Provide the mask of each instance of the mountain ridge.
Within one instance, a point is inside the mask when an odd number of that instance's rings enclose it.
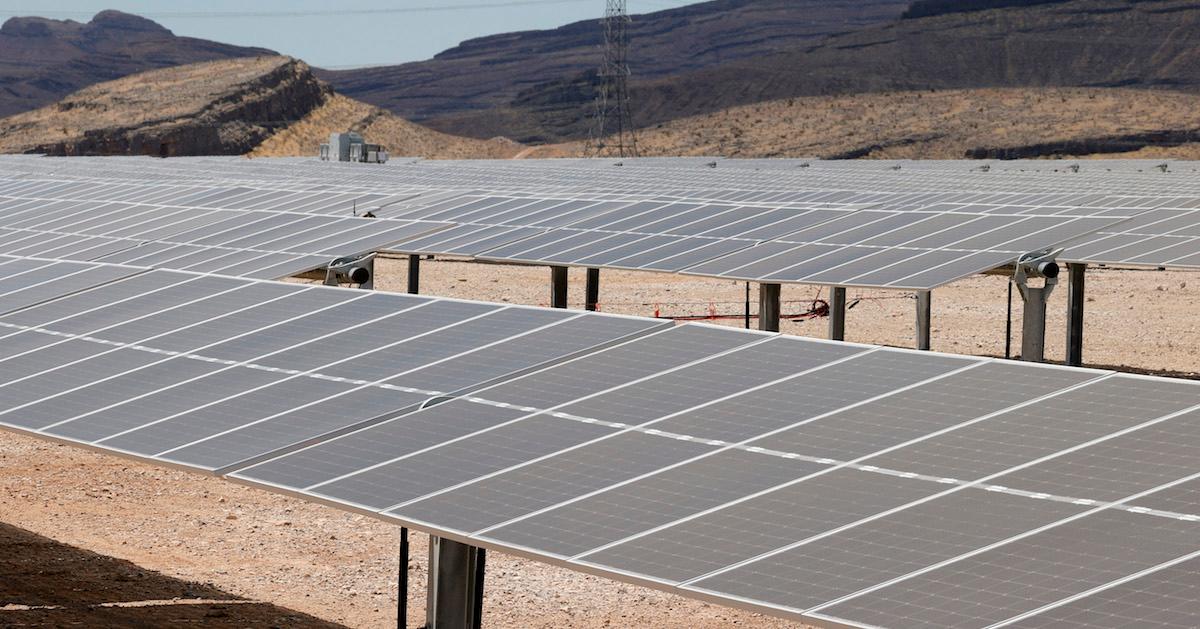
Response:
[[[88,22],[31,17],[12,17],[0,25],[0,117],[31,110],[49,104],[90,85],[120,78],[148,70],[213,60],[274,55],[279,53],[263,48],[244,47],[188,37],[176,37],[171,31],[151,20],[119,11],[107,10],[98,13]]]
[[[1121,87],[1176,90],[1200,94],[1200,3],[1193,0],[1061,0],[1053,3],[949,13],[891,22],[831,36],[806,46],[749,58],[668,77],[636,79],[632,85],[636,125],[646,127],[689,116],[700,115],[747,104],[794,97],[876,93],[887,91],[1031,87]],[[526,89],[519,97],[492,110],[463,112],[421,120],[430,127],[459,135],[507,135],[519,140],[559,141],[587,137],[587,122],[578,118],[592,97],[586,77],[576,76]]]
[[[426,61],[354,70],[316,70],[318,76],[332,84],[340,93],[389,110],[405,118],[420,121],[507,106],[524,91],[594,73],[599,66],[602,35],[598,20],[585,20],[550,29],[497,34],[465,41]],[[630,62],[639,77],[664,77],[715,66],[735,59],[750,58],[803,43],[813,43],[833,33],[844,32],[897,19],[908,5],[908,0],[715,0],[632,17]]]
[[[315,77],[307,63],[288,57],[266,56],[219,60],[153,70],[89,86],[51,105],[0,119],[0,153],[32,153],[56,156],[105,155],[149,155],[163,157],[194,155],[314,155],[331,132],[360,131],[374,143],[384,144],[396,156],[412,155],[433,158],[500,158],[513,156],[525,147],[503,139],[487,141],[449,136],[398,118],[393,114],[334,93],[328,85]]]

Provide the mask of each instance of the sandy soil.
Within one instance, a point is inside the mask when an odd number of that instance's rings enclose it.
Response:
[[[317,629],[335,629],[338,625],[262,602],[238,597],[208,585],[188,582],[143,569],[134,564],[63,544],[12,526],[0,524],[0,573],[8,577],[0,581],[0,623],[7,627],[50,626],[123,627],[170,626],[190,624],[211,627],[283,626]]]
[[[350,627],[395,626],[398,534],[395,527],[367,518],[186,472],[164,469],[7,433],[0,437],[0,521],[37,535],[132,563],[175,580],[201,585],[119,593],[108,589],[86,603],[167,597],[216,596],[271,603],[287,609],[268,612],[303,619],[302,614]],[[485,625],[495,627],[784,627],[790,624],[494,553],[489,555]],[[1200,273],[1093,270],[1089,275],[1087,362],[1094,364],[1120,364],[1147,370],[1196,372],[1200,333],[1194,314],[1200,306]],[[613,312],[671,316],[742,312],[744,284],[664,275],[605,271],[602,277],[602,309]],[[980,276],[934,292],[934,345],[937,350],[986,355],[1003,355],[1006,280]],[[544,268],[438,261],[423,264],[422,285],[427,294],[537,304],[548,299],[548,272]],[[849,340],[912,346],[914,301],[907,295],[851,290],[847,329]],[[43,605],[74,596],[74,581],[63,578],[60,592],[0,589],[0,626],[27,624],[59,625],[50,612],[8,609],[5,605]],[[413,534],[409,627],[423,620],[426,538]],[[1062,357],[1065,286],[1053,294],[1047,338],[1050,358]],[[824,296],[817,287],[784,287],[785,314],[807,311],[813,298]],[[403,290],[405,279],[401,260],[379,261],[379,289]],[[824,337],[826,319],[784,323],[786,333]],[[571,300],[582,302],[583,271],[572,271]],[[210,617],[179,617],[167,624],[221,624]],[[0,584],[19,575],[21,570],[0,563]],[[277,619],[277,626],[320,626]]]

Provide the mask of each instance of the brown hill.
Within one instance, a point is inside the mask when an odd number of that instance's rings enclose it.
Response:
[[[634,83],[635,120],[641,127],[741,105],[793,97],[910,90],[998,87],[1136,87],[1200,92],[1200,4],[1193,0],[1077,0],[941,14],[853,30],[784,52],[755,56],[670,77],[643,77]],[[511,102],[492,110],[456,114],[424,121],[435,128],[465,135],[506,135],[517,138],[584,138],[593,90],[585,76],[526,90]]]
[[[670,122],[642,132],[638,140],[641,153],[651,156],[678,155],[693,156],[863,158],[912,159],[1013,158],[1120,155],[1125,157],[1199,159],[1200,153],[1200,96],[1175,92],[1103,88],[1057,88],[1035,89],[1006,88],[928,92],[895,92],[832,97],[806,97],[756,104]],[[584,149],[581,143],[538,148],[530,157],[581,155]]]
[[[335,94],[330,99],[299,122],[278,131],[249,153],[249,157],[313,156],[320,143],[327,141],[330,133],[351,130],[360,132],[370,142],[384,145],[393,156],[417,156],[432,159],[501,159],[512,158],[524,149],[522,145],[503,138],[484,140],[447,135],[404,120],[384,110]]]
[[[251,153],[255,156],[316,156],[318,146],[334,131],[359,130],[372,142],[386,145],[392,154],[436,158],[510,158],[525,147],[502,138],[488,141],[450,136],[403,120],[386,111],[334,94],[327,84],[314,77],[306,63],[286,57],[272,56],[208,62],[152,71],[85,88],[54,105],[0,119],[0,153],[26,152],[59,155],[149,154],[167,156]]]
[[[678,115],[681,95],[692,113],[765,100],[792,97],[897,90],[985,87],[1058,87],[1069,86],[1165,88],[1200,93],[1200,4],[1192,0],[1078,0],[1071,2],[909,19],[890,26],[834,37],[810,49],[760,59],[752,64],[730,64],[701,76],[694,74],[676,82],[647,85],[641,92],[643,114],[651,121]],[[732,80],[746,91],[711,90]]]
[[[272,56],[208,62],[148,72],[85,88],[56,104],[0,120],[0,152],[25,152],[69,155],[149,154],[166,156],[245,153],[272,134],[275,129],[302,118],[326,102],[331,94],[328,86],[315,79],[305,63],[286,57]]]
[[[481,111],[501,112],[529,92],[539,101],[561,97],[573,104],[591,101],[603,37],[597,20],[586,20],[551,30],[510,33],[470,40],[427,61],[394,66],[342,71],[319,71],[317,75],[331,83],[340,93],[387,109],[409,120],[432,121],[442,130],[482,137],[504,135],[530,141],[561,136],[531,128],[517,136],[506,131],[525,131],[500,119],[478,123],[456,124],[454,116]],[[632,20],[630,62],[639,77],[660,78],[816,43],[830,35],[896,20],[908,5],[908,0],[717,0],[635,16]],[[562,86],[581,81],[579,93],[563,93]]]
[[[0,117],[34,109],[56,101],[84,87],[153,69],[212,60],[278,54],[265,49],[240,47],[187,37],[178,37],[153,21],[116,11],[102,11],[87,23],[31,17],[13,17],[0,26]]]

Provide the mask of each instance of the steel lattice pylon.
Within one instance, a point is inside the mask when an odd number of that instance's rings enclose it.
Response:
[[[633,125],[628,82],[630,71],[628,60],[630,18],[628,14],[626,0],[607,0],[605,16],[602,21],[604,36],[603,60],[599,73],[600,82],[596,102],[593,127],[588,141],[588,153],[592,155],[615,155],[621,157],[634,157],[638,155],[636,133]]]

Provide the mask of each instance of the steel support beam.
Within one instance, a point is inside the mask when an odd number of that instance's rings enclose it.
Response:
[[[780,307],[781,286],[777,284],[759,284],[759,330],[778,333],[780,329]]]
[[[751,321],[752,317],[751,304],[751,293],[750,282],[745,282],[744,326],[747,330],[751,329]]]
[[[1030,287],[1023,288],[1022,293],[1024,305],[1023,310],[1021,360],[1029,362],[1044,362],[1045,333],[1046,321],[1046,303],[1048,299],[1051,286],[1038,288]]]
[[[845,321],[847,300],[846,299],[846,289],[843,287],[832,287],[830,291],[829,310],[829,339],[836,341],[845,341]]]
[[[429,572],[426,629],[477,629],[481,628],[485,558],[485,550],[443,538],[431,536],[429,552]]]
[[[408,255],[407,293],[412,294],[419,294],[420,284],[420,255]]]
[[[1024,304],[1023,311],[1021,357],[1024,362],[1044,362],[1046,315],[1046,304],[1058,281],[1060,267],[1053,259],[1062,251],[1046,249],[1023,255],[1017,261],[1012,282],[1019,290]],[[1029,286],[1029,279],[1039,277],[1043,279],[1043,285],[1039,287]]]
[[[586,276],[586,287],[585,310],[594,312],[599,309],[600,279],[600,269],[596,268],[588,268]]]
[[[1066,353],[1066,364],[1072,366],[1083,366],[1083,346],[1085,303],[1085,284],[1087,264],[1068,264],[1067,342]]]
[[[916,349],[923,351],[929,351],[931,348],[931,291],[919,291],[916,295]]]
[[[568,268],[559,266],[551,266],[551,307],[556,308],[564,309],[568,307]]]
[[[409,566],[410,550],[408,532],[407,528],[401,527],[400,532],[400,541],[398,577],[398,596],[397,625],[398,629],[403,629],[407,628],[408,604]]]

